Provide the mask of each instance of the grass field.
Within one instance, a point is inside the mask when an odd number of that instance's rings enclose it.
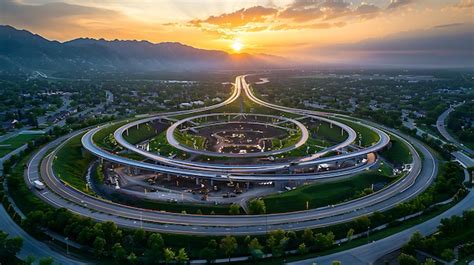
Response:
[[[182,150],[177,149],[169,144],[166,139],[166,132],[163,132],[151,139],[149,143],[150,151],[159,153],[161,155],[168,157],[174,155],[182,159],[186,159],[190,156],[186,153],[181,151]]]
[[[334,126],[331,128],[329,123],[323,122],[318,128],[317,126],[316,132],[317,138],[323,140],[333,142],[340,142],[344,141],[347,137],[347,133],[345,131],[342,135],[340,127]]]
[[[222,214],[224,215],[229,214],[229,205],[212,205],[198,204],[176,203],[159,201],[155,200],[137,199],[129,200],[122,197],[115,197],[115,195],[112,199],[113,201],[120,202],[125,204],[142,208],[149,209],[171,212],[178,213],[185,212],[189,214],[196,214],[200,210],[204,214],[211,214],[212,210],[216,214]],[[243,210],[240,212],[243,213]]]
[[[186,133],[182,133],[176,130],[173,134],[174,134],[175,139],[180,143],[189,147],[201,150],[203,150],[206,139],[205,137],[198,135],[194,135]]]
[[[123,121],[113,125],[108,126],[96,132],[97,133],[93,136],[93,140],[99,147],[111,150],[115,149],[117,146],[117,144],[113,136],[114,131],[125,124],[127,122]]]
[[[365,147],[370,146],[376,143],[380,138],[377,133],[373,131],[365,126],[356,122],[352,122],[345,120],[340,121],[348,125],[356,131],[357,135],[355,142],[358,144],[360,139],[360,141],[362,146]]]
[[[136,126],[129,129],[128,130],[128,134],[126,133],[123,134],[125,140],[132,144],[137,144],[148,139],[150,139],[156,135],[155,129],[149,124],[141,124],[138,128],[138,130]]]
[[[0,143],[0,157],[2,157],[14,150],[18,148],[32,140],[36,139],[42,136],[42,134],[20,134],[8,139],[1,142]]]
[[[386,149],[381,152],[380,151],[380,155],[386,159],[389,162],[395,165],[403,164],[412,162],[412,155],[410,151],[406,145],[399,139],[392,137],[391,140],[391,147]]]
[[[324,149],[319,146],[328,146],[328,142],[323,143],[319,140],[314,139],[310,137],[305,144],[298,148],[282,154],[278,155],[279,158],[294,157],[299,157],[306,156],[310,154],[313,154]]]
[[[81,138],[83,134],[81,134],[72,138],[57,152],[55,160],[53,162],[53,169],[56,175],[62,180],[66,182],[70,185],[84,192],[92,193],[87,189],[85,176],[89,165],[94,159],[94,158],[90,153],[82,151]]]
[[[279,194],[271,195],[263,198],[265,202],[268,213],[275,213],[293,211],[306,210],[306,202],[308,202],[308,208],[315,208],[329,205],[339,203],[354,197],[356,193],[370,187],[373,184],[381,182],[389,182],[390,180],[382,174],[377,172],[367,172],[348,179],[329,183],[318,183],[304,186],[291,191],[289,191]]]

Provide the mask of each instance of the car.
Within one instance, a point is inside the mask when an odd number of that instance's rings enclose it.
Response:
[[[38,180],[36,180],[33,182],[33,186],[38,190],[44,190],[45,188],[45,187],[44,183]]]

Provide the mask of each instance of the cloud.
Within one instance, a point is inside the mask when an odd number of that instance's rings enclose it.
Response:
[[[217,16],[211,16],[204,20],[195,20],[191,21],[192,24],[197,25],[208,24],[223,27],[239,27],[247,25],[253,23],[260,23],[265,22],[268,17],[277,13],[277,9],[260,6],[256,6],[248,8],[244,8],[231,13],[222,14]]]
[[[369,39],[355,43],[309,48],[305,50],[305,54],[319,55],[323,54],[327,60],[358,63],[363,62],[367,64],[417,66],[437,67],[446,66],[452,66],[473,67],[474,49],[474,41],[472,37],[474,34],[474,24],[452,23],[454,24],[441,25],[423,30],[409,31],[393,34],[383,38],[377,38]]]
[[[276,31],[283,30],[326,29],[336,27],[342,27],[354,21],[368,20],[376,17],[382,14],[384,10],[373,4],[363,2],[358,6],[344,0],[295,0],[291,4],[281,7],[272,7],[256,6],[244,9],[240,9],[234,12],[213,16],[203,19],[196,19],[188,22],[186,26],[196,27],[206,32],[211,32],[215,34],[221,34],[223,38],[232,38],[233,35],[245,32],[256,32],[268,30]]]
[[[303,25],[295,24],[281,24],[271,27],[271,30],[292,30],[311,29],[326,29],[345,26],[347,24],[344,22],[338,22],[334,23],[320,22],[322,23],[302,24]]]
[[[362,19],[366,20],[367,19],[371,19],[376,17],[381,14],[382,10],[382,9],[372,4],[363,3],[353,11],[353,14],[359,18]]]
[[[106,9],[76,5],[58,2],[54,3],[49,3],[41,5],[35,5],[25,4],[15,1],[6,0],[1,3],[2,14],[1,18],[2,22],[9,21],[13,24],[40,25],[50,24],[55,21],[70,19],[80,17],[85,18],[89,18],[101,16],[104,19],[109,19],[120,15],[118,12]]]
[[[458,4],[454,5],[454,7],[462,9],[467,8],[474,8],[474,0],[461,0]]]
[[[155,32],[160,30],[160,25],[147,24],[134,20],[120,12],[115,10],[60,2],[55,2],[43,4],[27,4],[19,1],[11,0],[0,0],[0,11],[1,9],[0,24],[6,24],[13,25],[18,28],[24,28],[41,34],[53,39],[65,40],[81,36],[110,38],[112,39],[118,36],[130,36],[134,29],[138,28],[151,32]]]
[[[452,23],[448,24],[444,24],[435,26],[432,28],[444,28],[457,27],[465,25],[464,23]]]
[[[387,8],[388,10],[392,10],[400,8],[408,5],[413,3],[415,1],[413,0],[391,0],[391,1]]]
[[[281,11],[279,17],[284,18],[290,19],[297,22],[303,22],[310,21],[318,19],[328,20],[343,16],[350,13],[351,9],[348,7],[351,5],[343,0],[334,0],[318,1],[304,0],[302,1],[296,1],[291,4],[287,7]]]

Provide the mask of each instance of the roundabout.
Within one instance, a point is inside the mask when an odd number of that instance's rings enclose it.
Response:
[[[217,113],[215,114],[207,114],[195,116],[181,120],[171,125],[166,132],[166,137],[169,144],[176,148],[186,152],[201,155],[225,157],[258,157],[275,155],[287,152],[302,146],[308,140],[309,134],[305,126],[299,121],[280,116],[257,114],[233,113]],[[178,132],[182,138],[183,132],[192,131],[197,132],[202,129],[208,129],[206,137],[199,136],[206,139],[204,141],[212,142],[214,149],[213,151],[205,150],[199,150],[194,143],[194,147],[184,144],[176,139]],[[280,141],[285,140],[285,144],[280,148],[274,147],[272,140]],[[194,121],[206,119],[204,123]]]
[[[353,119],[347,116],[283,107],[263,101],[254,96],[244,76],[238,76],[231,97],[222,103],[204,108],[159,114],[124,124],[112,133],[121,151],[109,150],[100,147],[94,140],[94,135],[112,124],[108,124],[73,133],[46,146],[29,162],[27,180],[30,184],[39,179],[45,183],[49,192],[36,192],[42,199],[56,207],[65,207],[76,213],[102,221],[111,220],[124,227],[142,227],[148,230],[175,233],[220,235],[225,234],[263,234],[269,229],[300,230],[345,222],[361,216],[389,209],[416,196],[430,185],[437,171],[436,162],[428,149],[416,140],[375,124]],[[403,175],[368,195],[332,205],[301,211],[274,214],[225,216],[176,213],[128,206],[97,196],[86,194],[59,179],[52,168],[57,151],[72,137],[81,137],[82,148],[100,158],[100,162],[108,165],[107,172],[119,168],[129,177],[152,174],[156,181],[174,181],[196,186],[210,194],[216,189],[229,189],[243,200],[261,196],[257,191],[266,185],[273,187],[272,193],[278,188],[295,188],[308,182],[317,181],[330,182],[360,174],[374,167],[380,166],[379,152],[390,143],[389,133],[394,135],[407,146],[412,156],[412,162]],[[253,102],[280,112],[290,113],[296,117],[289,118],[281,116],[250,113],[230,113],[220,112],[191,116],[176,121],[172,116],[189,115],[206,111],[218,111],[244,94]],[[179,152],[189,153],[194,159],[179,159],[172,155],[165,155],[150,149],[151,138],[133,144],[126,139],[130,130],[138,130],[145,125],[151,127],[157,136],[162,135],[175,154]],[[352,124],[362,126],[375,136],[372,144],[365,146],[361,145],[361,135],[352,128]],[[333,129],[327,135],[340,134],[340,141],[330,141],[322,137],[324,131],[320,128]],[[198,146],[197,136],[207,136],[203,144]],[[273,144],[288,138],[293,138],[286,144]],[[165,121],[168,127],[164,129],[156,125]],[[212,138],[216,140],[214,144],[204,144]],[[132,159],[131,154],[138,155],[141,159]],[[174,192],[172,187],[159,187],[169,189],[169,194]],[[193,132],[192,137],[182,133]],[[225,203],[226,197],[218,201]],[[228,128],[218,127],[231,124]]]

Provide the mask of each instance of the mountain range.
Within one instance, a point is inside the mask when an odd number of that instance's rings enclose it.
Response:
[[[17,71],[27,72],[32,71],[58,72],[65,71],[127,72],[154,71],[176,71],[221,70],[255,69],[284,64],[284,58],[267,55],[231,54],[221,51],[200,49],[175,42],[152,43],[147,41],[125,40],[112,40],[81,38],[65,42],[52,41],[25,30],[19,30],[8,25],[0,26],[0,71],[4,72]]]

